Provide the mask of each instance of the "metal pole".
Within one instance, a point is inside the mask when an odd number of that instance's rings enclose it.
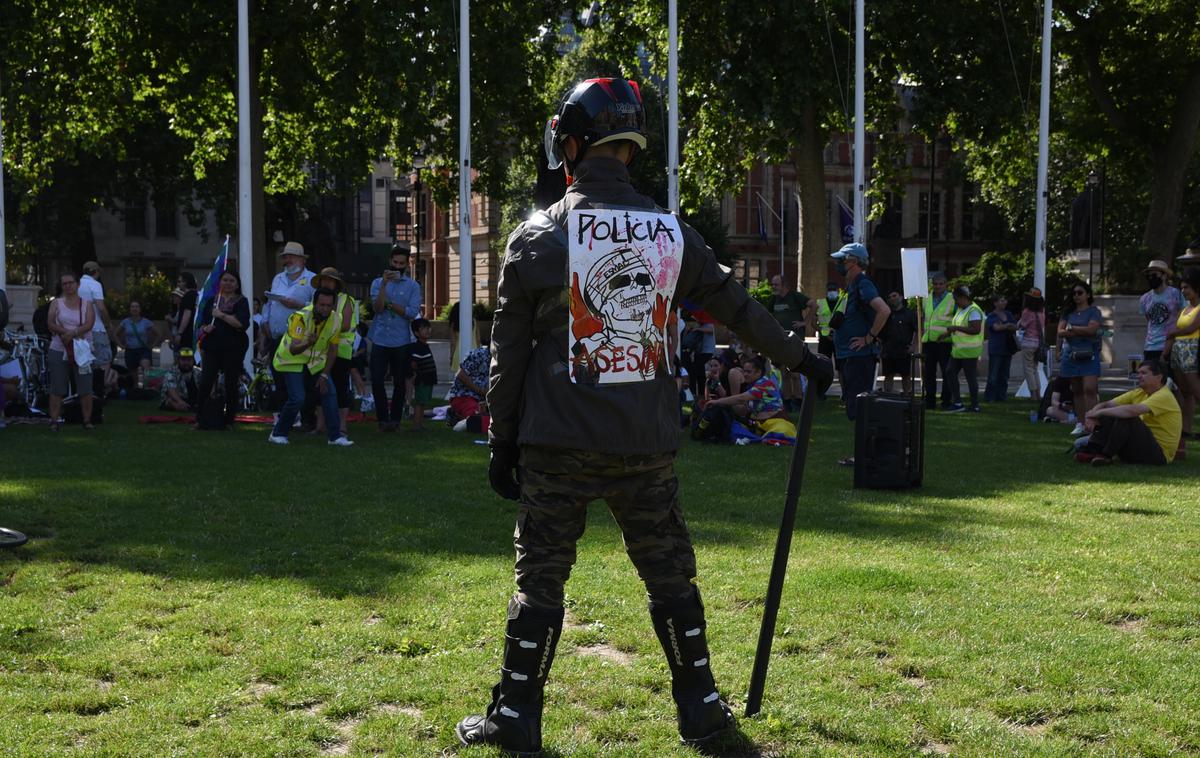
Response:
[[[812,430],[816,390],[815,382],[810,380],[802,401],[801,415],[787,483],[784,508],[780,528],[777,539],[764,607],[763,618],[747,696],[745,715],[749,717],[759,712],[764,688],[793,533],[798,501]]]
[[[5,225],[6,221],[4,199],[4,176],[3,163],[4,151],[2,117],[2,97],[0,97],[0,291],[7,288],[6,271],[6,246]]]
[[[248,0],[238,0],[238,162],[239,166],[238,183],[238,249],[239,275],[244,296],[253,297],[253,218],[251,182],[250,105],[249,43],[249,19]],[[253,339],[249,339],[244,361],[244,369],[252,376]],[[247,323],[245,327],[248,335],[252,335],[252,323]]]
[[[1105,279],[1105,259],[1104,236],[1104,228],[1106,205],[1106,159],[1103,159],[1101,163],[1100,184],[1100,198],[1099,239],[1100,273],[1100,280],[1103,285]]]
[[[854,141],[854,182],[855,186],[854,207],[854,242],[865,243],[865,105],[864,82],[865,38],[864,0],[856,0],[855,61],[855,118]]]
[[[678,33],[677,0],[669,0],[668,7],[669,40],[668,77],[669,110],[668,119],[668,198],[669,210],[679,212],[679,175],[678,112]]]
[[[460,0],[459,80],[460,96],[460,161],[459,234],[460,275],[459,316],[459,360],[464,360],[473,347],[472,323],[473,299],[473,244],[471,228],[471,172],[470,139],[471,133],[469,0]]]
[[[780,232],[779,236],[780,248],[780,277],[782,282],[786,282],[785,251],[785,222],[786,216],[785,193],[781,181],[780,194],[780,211],[779,216]]]
[[[1047,186],[1050,96],[1050,68],[1052,17],[1052,0],[1045,0],[1044,5],[1042,43],[1038,155],[1038,162],[1034,259],[1034,286],[1045,292],[1046,267]]]

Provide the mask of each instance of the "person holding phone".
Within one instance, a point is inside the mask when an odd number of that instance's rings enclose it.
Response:
[[[368,335],[372,345],[369,365],[374,403],[379,427],[383,431],[394,431],[402,420],[408,374],[408,347],[413,341],[411,322],[420,316],[422,300],[421,289],[417,282],[408,276],[409,250],[405,245],[397,244],[392,247],[388,268],[371,283],[370,294],[374,315]],[[386,384],[389,371],[393,382],[393,397],[389,407]]]

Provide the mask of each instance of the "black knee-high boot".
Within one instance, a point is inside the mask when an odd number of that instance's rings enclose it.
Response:
[[[468,716],[456,725],[456,732],[463,745],[492,744],[518,755],[535,755],[541,751],[541,722],[544,688],[562,629],[565,609],[542,610],[520,604],[515,597],[510,601],[500,682],[493,687],[492,700],[485,715]]]
[[[734,725],[734,716],[726,703],[720,698],[709,664],[709,653],[706,641],[704,611],[698,591],[691,600],[668,604],[651,603],[650,613],[655,631],[666,655],[672,676],[672,694],[676,704],[678,725],[681,740],[688,744],[703,743]]]

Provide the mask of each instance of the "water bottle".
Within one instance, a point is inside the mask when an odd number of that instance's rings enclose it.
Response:
[[[1036,409],[1030,411],[1030,422],[1036,424],[1038,421],[1038,412]]]

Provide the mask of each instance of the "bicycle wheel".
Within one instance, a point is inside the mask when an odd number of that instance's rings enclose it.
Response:
[[[18,547],[26,543],[28,539],[26,535],[17,531],[5,528],[0,528],[0,549]]]

